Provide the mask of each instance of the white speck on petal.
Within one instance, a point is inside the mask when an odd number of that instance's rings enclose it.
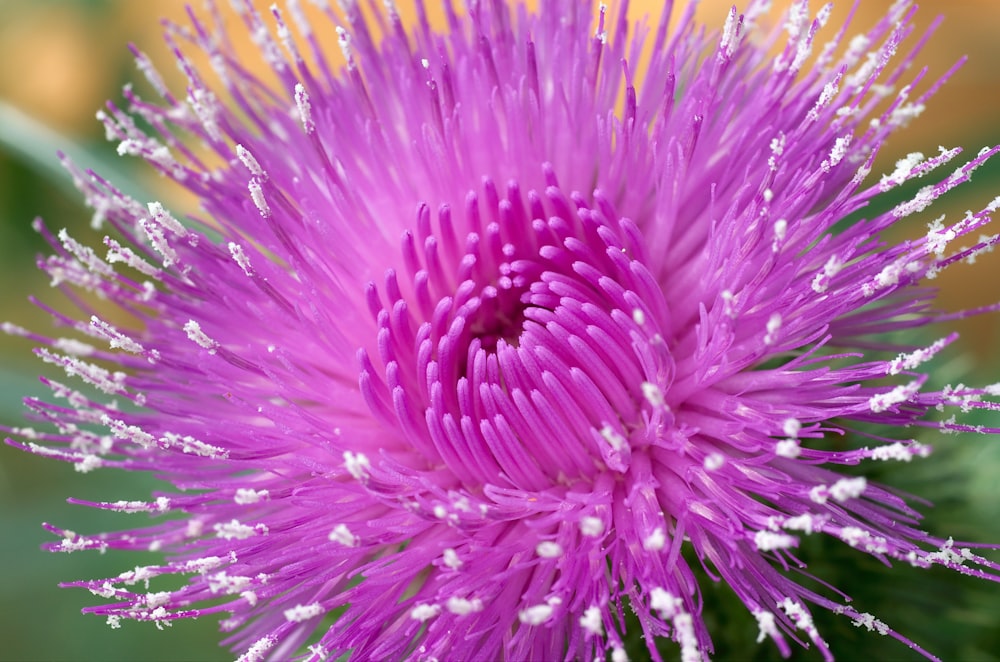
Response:
[[[208,351],[211,355],[217,351],[218,343],[209,337],[201,328],[199,323],[193,319],[185,323],[183,328],[189,339]]]
[[[889,409],[898,404],[906,402],[918,393],[921,384],[918,380],[905,385],[900,385],[887,392],[874,395],[869,400],[869,407],[873,413],[880,413]]]
[[[471,600],[453,596],[446,601],[446,608],[450,613],[461,616],[467,615],[471,613],[482,611],[483,607],[482,601],[477,598]]]
[[[603,620],[601,610],[598,606],[594,605],[587,608],[579,619],[579,624],[590,634],[598,637],[603,635]]]
[[[782,522],[782,527],[788,530],[801,531],[808,535],[812,533],[819,523],[813,516],[808,513],[804,513],[798,516],[789,518]]]
[[[260,213],[262,217],[266,218],[270,217],[271,213],[269,206],[265,197],[263,191],[260,181],[254,177],[248,184],[248,189],[250,193],[252,201]]]
[[[582,535],[589,537],[598,537],[604,533],[604,522],[598,517],[590,516],[586,516],[580,519],[580,527]]]
[[[888,374],[892,375],[896,375],[902,372],[912,370],[931,359],[942,349],[948,344],[948,338],[943,338],[938,340],[928,347],[916,350],[910,353],[901,353],[893,360],[888,363]]]
[[[785,549],[795,547],[799,541],[794,536],[764,530],[756,532],[754,538],[754,542],[758,550],[765,552],[772,551],[778,549]]]
[[[562,548],[558,543],[550,541],[542,541],[536,547],[536,553],[543,558],[556,558],[562,556],[563,552]]]
[[[250,525],[244,524],[235,519],[227,523],[221,523],[213,525],[213,529],[215,530],[218,537],[228,540],[236,539],[241,540],[260,534],[265,535],[268,533],[268,527],[263,524]]]
[[[776,340],[778,331],[781,329],[782,323],[782,316],[778,313],[773,313],[769,318],[766,324],[766,333],[763,340],[765,345],[772,345]]]
[[[443,556],[442,556],[444,565],[453,570],[457,570],[464,564],[459,558],[455,550],[451,548],[444,549]]]
[[[441,609],[439,605],[429,604],[418,604],[411,610],[410,615],[412,619],[423,622],[438,615],[440,613]]]
[[[600,432],[601,436],[611,447],[614,451],[619,451],[628,446],[628,441],[619,433],[609,426],[604,426]]]
[[[235,149],[237,156],[251,174],[262,179],[266,177],[265,172],[256,159],[243,145],[237,144]]]
[[[242,246],[234,242],[228,242],[228,248],[233,259],[248,277],[253,276],[253,271],[250,260]]]
[[[275,637],[268,635],[256,641],[247,651],[247,652],[238,658],[237,662],[260,662],[264,659],[266,652],[274,646],[278,641]]]
[[[354,479],[361,480],[368,477],[371,465],[367,457],[362,453],[354,453],[350,451],[343,452],[344,466]]]
[[[665,402],[664,396],[660,388],[655,384],[647,381],[642,383],[642,390],[644,398],[654,407],[662,407]]]
[[[356,547],[360,542],[357,536],[354,535],[346,525],[341,523],[342,524],[337,524],[328,536],[329,540],[340,544],[346,547]]]
[[[720,453],[714,452],[706,456],[703,462],[703,467],[708,471],[715,471],[721,468],[725,463],[725,456]]]
[[[315,130],[315,125],[312,118],[310,97],[301,83],[295,84],[295,99],[296,105],[303,128],[306,134],[312,134]]]
[[[258,491],[246,488],[238,488],[234,496],[234,503],[241,505],[246,505],[256,503],[269,497],[269,491],[265,489]]]
[[[869,631],[876,631],[882,635],[887,635],[891,629],[883,622],[876,618],[871,613],[860,613],[851,621],[855,627],[864,627]]]
[[[650,592],[650,608],[659,612],[660,617],[665,620],[671,619],[683,611],[683,600],[661,587],[654,587]]]
[[[304,622],[320,615],[324,613],[323,607],[318,602],[306,605],[298,605],[283,612],[287,622]]]
[[[832,497],[838,501],[843,502],[849,499],[860,497],[867,487],[867,482],[865,477],[856,477],[854,478],[844,478],[837,481],[831,486],[829,490]]]
[[[759,643],[763,642],[766,637],[775,637],[778,633],[775,623],[775,615],[767,611],[754,611],[753,614],[756,619],[758,624],[759,632],[756,642]]]
[[[643,540],[643,548],[648,551],[660,551],[665,547],[666,541],[666,534],[662,528],[657,528]]]
[[[801,453],[801,449],[800,442],[796,439],[785,439],[778,442],[775,447],[775,452],[778,456],[793,459],[799,457]]]
[[[552,615],[556,606],[561,604],[562,600],[557,597],[552,597],[546,603],[532,606],[520,611],[518,615],[520,622],[529,625],[535,626],[540,625],[549,619]]]

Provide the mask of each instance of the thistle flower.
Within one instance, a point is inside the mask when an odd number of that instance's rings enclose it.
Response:
[[[912,430],[972,431],[948,410],[996,409],[1000,386],[932,388],[925,366],[957,338],[952,332],[927,347],[908,345],[901,333],[965,316],[938,312],[926,282],[943,268],[991,249],[997,236],[977,237],[1000,202],[960,219],[931,222],[925,237],[897,244],[883,238],[892,227],[919,222],[925,209],[999,150],[991,148],[941,175],[961,150],[909,155],[881,178],[869,175],[882,141],[918,113],[943,80],[911,99],[925,71],[902,83],[916,51],[896,56],[912,29],[912,3],[902,0],[872,29],[848,42],[842,27],[820,48],[828,7],[814,17],[797,1],[778,30],[761,30],[767,2],[730,12],[720,33],[700,29],[689,8],[671,29],[667,9],[650,35],[624,13],[571,0],[542,0],[539,8],[474,1],[461,13],[444,4],[444,31],[434,30],[422,4],[410,33],[392,6],[372,17],[353,2],[325,14],[337,27],[344,64],[337,65],[295,1],[262,17],[249,2],[235,4],[275,80],[265,84],[233,51],[224,33],[193,15],[190,29],[169,24],[166,37],[189,84],[183,97],[169,90],[142,52],[137,63],[162,100],[152,104],[126,88],[127,110],[111,104],[99,116],[122,154],[138,156],[197,196],[201,212],[182,222],[161,203],[132,200],[98,175],[66,164],[108,235],[105,253],[38,225],[55,249],[41,264],[59,289],[83,288],[124,313],[101,316],[72,293],[80,314],[51,313],[77,337],[52,339],[6,324],[43,345],[36,354],[85,385],[82,390],[47,379],[54,401],[27,400],[33,416],[53,429],[16,429],[13,446],[73,463],[78,471],[112,468],[155,473],[178,488],[143,501],[88,503],[96,508],[154,514],[152,526],[88,536],[51,526],[54,551],[122,549],[161,552],[167,560],[108,578],[71,582],[106,600],[87,610],[118,624],[218,615],[241,660],[352,657],[356,659],[625,659],[626,610],[657,660],[657,640],[674,640],[684,661],[712,653],[695,566],[729,587],[780,653],[809,642],[832,657],[811,613],[826,609],[932,656],[842,594],[803,586],[795,550],[804,536],[824,536],[886,562],[946,568],[996,582],[1000,567],[963,544],[922,530],[908,499],[841,467],[869,461],[909,461],[931,453]],[[911,199],[859,221],[868,202],[919,177],[928,181]],[[207,54],[213,75],[192,65],[191,51]],[[640,51],[651,40],[652,54],[639,72]]]

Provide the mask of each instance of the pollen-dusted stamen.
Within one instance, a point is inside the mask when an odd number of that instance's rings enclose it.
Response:
[[[201,328],[200,323],[194,320],[188,320],[184,325],[184,330],[190,340],[213,354],[215,353],[218,347],[218,343],[209,337]]]
[[[235,519],[230,522],[213,525],[218,537],[228,540],[235,539],[240,540],[259,535],[263,535],[267,534],[268,530],[267,526],[263,524],[250,525],[242,523]]]
[[[312,134],[315,130],[315,125],[312,118],[312,108],[308,93],[305,88],[301,83],[297,83],[295,87],[295,101],[303,129],[306,134]]]
[[[235,242],[228,242],[228,248],[233,259],[248,277],[252,277],[254,273],[250,260],[242,246]]]
[[[238,157],[250,173],[250,174],[261,180],[266,179],[266,173],[257,161],[255,157],[242,145],[236,145],[235,150]]]

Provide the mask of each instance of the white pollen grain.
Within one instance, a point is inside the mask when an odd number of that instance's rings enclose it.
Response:
[[[368,477],[371,466],[367,456],[362,453],[354,453],[350,451],[345,451],[343,455],[345,467],[352,477],[357,480],[361,480]]]
[[[600,537],[604,532],[604,524],[601,518],[593,516],[584,516],[580,521],[580,527],[582,535],[589,537]]]
[[[529,625],[535,626],[540,625],[549,619],[552,615],[556,606],[562,602],[560,598],[556,597],[551,597],[546,604],[541,604],[532,606],[520,611],[518,617],[520,622]]]
[[[657,528],[643,540],[643,548],[647,551],[660,551],[666,546],[666,532],[661,528]]]
[[[601,436],[611,447],[614,451],[619,451],[628,446],[627,440],[620,434],[610,426],[604,426],[600,431]]]
[[[252,201],[257,208],[262,217],[269,218],[271,214],[270,208],[264,195],[260,181],[254,177],[248,184],[248,189],[250,193]]]
[[[341,523],[336,525],[333,530],[329,533],[328,538],[329,540],[340,544],[346,547],[356,547],[360,542],[357,536],[355,536],[345,524]]]
[[[315,130],[315,125],[312,118],[311,104],[309,96],[304,87],[300,82],[295,85],[294,95],[297,109],[304,131],[307,135],[312,134]]]
[[[773,550],[791,548],[796,546],[798,541],[794,536],[764,530],[756,532],[754,536],[754,543],[758,550],[764,552],[775,551]]]
[[[260,662],[264,659],[266,654],[277,642],[277,638],[271,635],[268,635],[258,640],[241,656],[237,660],[237,662]]]
[[[579,619],[579,623],[590,635],[598,637],[603,636],[603,620],[600,607],[593,605],[585,610],[583,615]]]
[[[536,553],[543,558],[556,558],[563,555],[563,549],[558,543],[551,541],[542,541],[536,547]]]
[[[247,505],[257,503],[269,497],[269,491],[265,489],[258,491],[246,488],[238,488],[235,493],[234,498],[234,502],[239,505]]]
[[[211,354],[215,354],[218,344],[206,334],[204,332],[197,321],[193,320],[189,320],[184,324],[183,328],[189,339],[208,351]]]
[[[420,622],[424,622],[436,616],[440,613],[441,609],[439,605],[421,603],[417,605],[411,610],[410,615],[411,618]]]
[[[477,612],[482,611],[483,607],[482,601],[477,598],[471,600],[454,596],[446,600],[446,609],[451,613],[459,616],[463,616]]]
[[[324,610],[318,602],[306,605],[298,605],[283,612],[286,621],[300,623],[316,617],[322,614]]]
[[[673,619],[676,615],[683,612],[683,600],[665,589],[661,587],[654,587],[650,592],[650,608],[658,612],[661,618],[665,620]]]
[[[250,260],[242,246],[234,242],[228,242],[228,248],[233,259],[248,277],[253,276],[253,271]]]
[[[766,332],[763,341],[765,345],[772,345],[777,338],[777,334],[782,325],[782,316],[778,313],[773,313],[769,318],[766,324]]]
[[[235,148],[237,156],[250,173],[252,175],[262,179],[266,178],[265,172],[251,152],[242,145],[238,143]]]
[[[775,447],[775,452],[778,456],[790,459],[796,459],[801,453],[801,447],[799,441],[796,439],[785,439],[778,442]]]
[[[453,548],[446,548],[442,555],[442,560],[445,566],[453,570],[457,570],[462,567],[463,563]]]
[[[761,643],[768,637],[774,637],[778,635],[778,631],[775,624],[775,615],[767,611],[754,611],[753,614],[758,623],[759,633],[756,642]]]
[[[860,497],[867,487],[867,482],[865,477],[856,477],[854,478],[843,478],[835,482],[829,489],[830,495],[836,500],[841,502]]]
[[[720,453],[714,452],[706,456],[703,462],[704,469],[708,471],[715,471],[721,468],[725,463],[725,456]]]
[[[644,381],[641,386],[643,395],[649,404],[655,408],[663,407],[665,403],[664,395],[661,390],[657,385],[647,381]]]

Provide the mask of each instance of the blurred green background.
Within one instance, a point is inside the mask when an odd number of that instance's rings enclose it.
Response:
[[[125,44],[131,40],[150,53],[177,90],[184,85],[159,40],[159,16],[182,17],[184,3],[167,0],[0,0],[0,279],[0,318],[47,333],[52,322],[26,300],[29,293],[46,296],[47,281],[33,266],[44,245],[29,227],[34,216],[42,216],[54,230],[64,227],[96,243],[101,239],[86,229],[91,215],[57,165],[55,151],[60,148],[146,200],[161,199],[189,205],[133,160],[118,158],[93,115],[106,99],[118,99],[121,85],[139,78]],[[113,631],[98,618],[80,615],[79,609],[99,599],[82,590],[57,588],[57,582],[114,575],[153,558],[116,553],[47,554],[38,546],[51,538],[39,526],[44,521],[89,533],[141,524],[142,515],[107,515],[65,503],[67,496],[99,500],[140,499],[150,492],[152,481],[107,470],[81,476],[68,465],[29,456],[4,446],[0,458],[0,660],[211,660],[231,657],[217,646],[217,625],[211,620],[178,623],[163,633],[150,624],[127,623]],[[839,547],[809,542],[803,555],[816,560],[813,569],[859,599],[858,609],[870,611],[948,659],[1000,659],[1000,588],[940,572],[916,572],[905,568],[890,572]],[[925,27],[940,10],[948,18],[918,62],[939,74],[965,53],[972,57],[921,117],[886,147],[880,172],[909,151],[936,153],[938,145],[963,146],[969,153],[1000,141],[1000,4],[994,0],[926,1],[917,24]],[[1000,541],[1000,444],[991,439],[959,436],[941,440],[941,454],[918,465],[888,467],[886,481],[936,500],[928,526],[934,531],[968,539]],[[1000,382],[997,315],[962,324],[963,342],[936,363],[940,381]],[[37,380],[42,365],[30,354],[31,342],[0,336],[0,422],[18,426],[23,395],[42,393]],[[986,256],[974,267],[962,266],[940,278],[942,307],[953,310],[1000,300],[1000,256]],[[773,646],[755,646],[756,626],[716,589],[707,590],[721,659],[774,658]],[[846,659],[912,659],[903,648],[829,619],[834,650]],[[991,165],[926,218],[978,209],[1000,192],[1000,167]],[[858,26],[866,25],[889,5],[888,0],[864,0]],[[713,24],[721,24],[728,2],[705,2],[700,13]],[[658,3],[633,2],[635,14]],[[842,15],[849,1],[839,0],[838,15]],[[796,657],[819,659],[814,651]],[[924,225],[912,222],[918,235]]]

